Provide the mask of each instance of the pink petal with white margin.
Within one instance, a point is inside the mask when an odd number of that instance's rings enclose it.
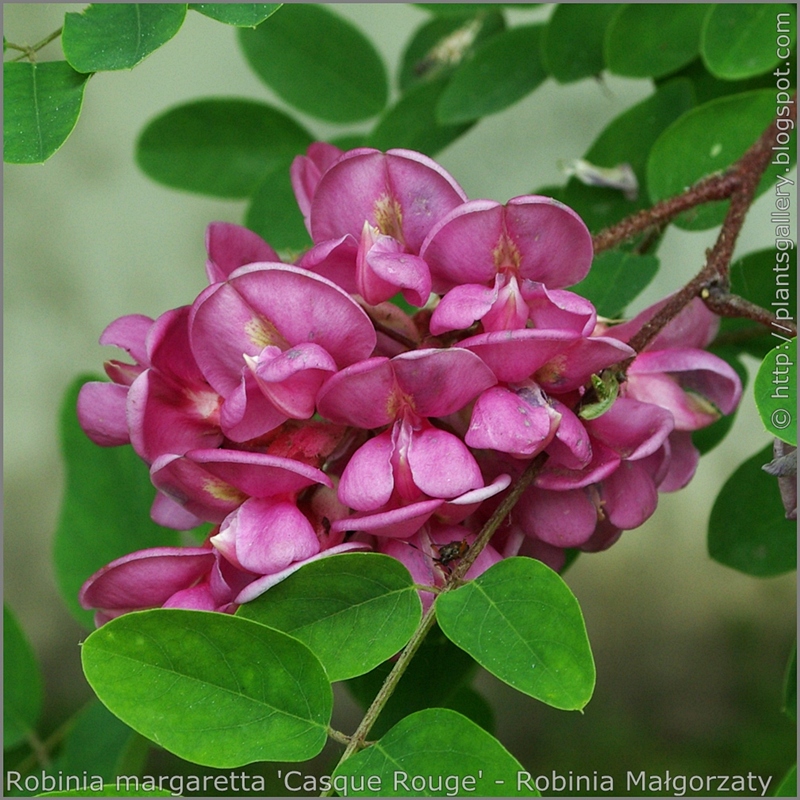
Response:
[[[391,431],[387,431],[367,441],[353,454],[344,470],[339,484],[338,495],[340,501],[351,508],[360,511],[372,511],[385,505],[391,497],[394,487],[394,478],[391,460],[394,449]]]
[[[89,438],[96,444],[106,447],[126,444],[130,442],[126,413],[126,406],[128,387],[106,382],[87,382],[80,389],[77,402],[77,415],[80,426]]]
[[[280,258],[274,249],[265,242],[259,235],[244,227],[227,222],[213,222],[207,226],[205,239],[208,256],[206,263],[206,272],[210,283],[225,281],[232,272],[241,266],[258,262],[281,262]]]
[[[92,575],[83,585],[79,594],[79,601],[84,608],[115,609],[149,608],[159,606],[177,591],[187,588],[207,573],[213,565],[215,556],[210,548],[199,548],[161,547],[134,552],[113,561]]]
[[[361,514],[334,522],[330,528],[334,531],[361,531],[378,537],[401,538],[408,538],[422,527],[445,501],[438,499],[431,499],[422,501],[397,508],[372,514]]]
[[[455,436],[445,431],[430,427],[412,435],[408,453],[408,460],[414,482],[419,489],[430,497],[452,499],[472,490],[482,487],[484,483],[478,464],[465,445]]]
[[[556,547],[568,548],[580,546],[587,541],[594,532],[598,519],[597,509],[585,488],[558,492],[546,491],[533,487],[525,492],[515,511],[516,521],[528,534]]]
[[[521,457],[532,457],[543,450],[554,436],[561,417],[545,402],[532,404],[527,402],[524,395],[501,387],[494,387],[483,393],[474,404],[469,429],[464,440],[472,448],[497,450]]]
[[[357,550],[371,550],[370,545],[362,542],[347,542],[328,549],[300,562],[296,562],[279,572],[259,578],[246,586],[236,597],[234,603],[242,604],[250,601],[261,595],[273,586],[279,583],[306,564],[341,553]]]
[[[412,398],[415,412],[423,417],[441,417],[457,412],[483,391],[497,382],[492,372],[480,358],[470,351],[452,346],[446,349],[419,349],[395,357],[391,362],[398,384],[403,391]]]
[[[397,149],[384,153],[363,147],[346,153],[323,176],[317,187],[311,206],[311,231],[314,242],[336,238],[348,233],[359,239],[365,220],[385,234],[394,235],[413,253],[418,253],[424,239],[435,222],[464,201],[466,196],[461,188],[443,168],[431,159],[417,152]],[[397,228],[398,223],[401,229],[398,236],[386,227]],[[399,220],[394,209],[399,210]]]
[[[593,438],[604,443],[625,459],[631,461],[645,457],[657,451],[663,444],[674,428],[674,421],[671,413],[665,409],[648,403],[642,403],[626,397],[619,397],[609,410],[596,419],[586,421],[585,426]]]
[[[508,488],[511,482],[511,476],[503,473],[493,480],[491,484],[473,490],[446,502],[437,509],[435,516],[437,521],[447,525],[459,524],[476,511],[485,500],[492,497]]]
[[[279,572],[295,562],[305,560],[318,553],[320,546],[312,525],[294,503],[253,498],[245,502],[222,523],[219,533],[211,538],[210,542],[232,563],[241,569],[261,575]]]

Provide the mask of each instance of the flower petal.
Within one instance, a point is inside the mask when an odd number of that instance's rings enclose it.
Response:
[[[106,447],[126,444],[130,442],[126,413],[126,402],[129,388],[118,384],[101,382],[87,382],[80,389],[77,402],[77,413],[79,424],[89,438],[98,445]]]
[[[281,262],[280,258],[273,248],[266,243],[259,235],[242,226],[224,222],[213,222],[206,228],[206,249],[208,257],[206,264],[206,272],[210,283],[223,282],[238,267],[257,262]]]
[[[391,430],[369,440],[353,454],[344,470],[339,484],[338,495],[341,502],[357,511],[372,511],[385,505],[391,497],[394,487],[394,478],[391,460],[394,449],[392,442]]]

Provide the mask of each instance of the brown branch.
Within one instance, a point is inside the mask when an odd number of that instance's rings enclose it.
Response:
[[[767,327],[781,331],[788,338],[793,338],[797,336],[797,328],[794,322],[784,319],[779,320],[773,313],[739,296],[728,292],[717,284],[713,285],[702,290],[700,295],[708,308],[719,316],[733,318],[745,318],[761,324]]]

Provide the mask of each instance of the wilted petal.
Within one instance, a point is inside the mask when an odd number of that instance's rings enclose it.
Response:
[[[206,272],[210,283],[225,281],[232,272],[241,266],[258,262],[281,262],[280,256],[259,235],[244,227],[230,223],[220,222],[213,222],[206,228],[206,250],[208,254],[206,265]]]
[[[137,551],[113,561],[91,576],[83,585],[79,594],[79,600],[83,608],[114,609],[124,609],[147,608],[161,606],[173,593],[191,586],[210,570],[214,562],[214,553],[208,548],[163,547]]]
[[[91,440],[101,446],[116,446],[130,443],[130,438],[126,414],[126,406],[128,387],[112,383],[96,382],[87,382],[80,389],[77,402],[77,415],[80,426]]]

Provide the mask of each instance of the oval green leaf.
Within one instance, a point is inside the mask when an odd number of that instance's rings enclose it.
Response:
[[[418,83],[451,74],[458,64],[471,57],[477,46],[506,28],[502,13],[488,13],[475,16],[454,16],[434,17],[417,29],[403,52],[398,80],[401,91],[405,92]]]
[[[394,106],[390,107],[380,119],[368,137],[367,145],[382,150],[393,148],[404,148],[418,151],[432,157],[466,132],[475,123],[471,122],[452,125],[441,125],[436,118],[436,108],[440,98],[447,85],[446,78],[441,78],[414,87],[405,93]]]
[[[339,795],[366,796],[539,796],[530,776],[497,739],[459,713],[448,709],[434,708],[411,714],[397,724],[377,742],[339,765],[333,775],[334,787]]]
[[[546,79],[547,74],[541,60],[540,41],[544,25],[530,25],[516,27],[498,34],[476,49],[474,56],[456,69],[437,106],[436,117],[441,124],[457,124],[472,121],[500,111],[512,105],[535,90]]]
[[[181,3],[151,3],[135,4],[113,3],[92,3],[81,13],[66,13],[62,37],[62,45],[66,59],[75,70],[82,73],[128,69],[133,68],[151,53],[173,38],[183,24],[187,6]]]
[[[338,681],[364,674],[395,654],[407,643],[421,619],[421,603],[412,578],[405,567],[395,559],[379,553],[348,553],[333,556],[308,564],[255,600],[241,606],[237,615],[285,632],[305,643],[324,665],[330,681]]]
[[[643,255],[614,250],[601,253],[594,258],[591,269],[585,279],[571,288],[572,291],[590,300],[594,305],[599,315],[611,319],[619,319],[624,310],[653,279],[659,267],[659,261],[656,256],[647,254]]]
[[[659,77],[670,73],[691,62],[699,53],[701,29],[710,7],[706,4],[668,3],[664,4],[634,3],[624,5],[610,22],[605,36],[605,62],[610,72],[629,77]]]
[[[753,576],[770,576],[796,570],[796,522],[786,519],[776,479],[763,471],[762,466],[773,459],[771,444],[740,465],[723,486],[712,508],[709,522],[708,547],[710,556],[720,563]]]
[[[651,200],[655,202],[680,193],[704,177],[729,167],[754,143],[770,123],[776,113],[775,94],[774,90],[759,90],[715,99],[686,113],[663,132],[652,148],[647,167],[647,179]],[[707,229],[722,224],[729,202],[724,201],[706,204],[680,216],[675,222],[681,227],[693,230]],[[791,143],[787,150],[776,154],[772,164],[768,167],[758,187],[757,194],[762,193],[790,168],[795,159],[794,149]],[[779,155],[786,158],[785,165],[777,161]]]
[[[66,486],[55,537],[54,552],[56,578],[63,598],[74,617],[88,628],[93,628],[93,613],[82,608],[78,602],[78,593],[82,584],[96,571],[111,561],[135,550],[158,546],[173,546],[178,544],[178,533],[156,525],[150,518],[150,510],[155,494],[147,467],[128,445],[108,448],[100,447],[89,440],[78,423],[76,409],[78,392],[83,383],[97,378],[83,376],[75,381],[65,394],[60,421],[61,446],[66,468]]]
[[[577,600],[559,575],[537,560],[526,558],[508,558],[496,564],[476,579],[455,590],[439,595],[436,600],[437,617],[443,632],[487,670],[516,689],[557,708],[570,711],[583,708],[592,696],[595,680],[595,668],[583,618]]]
[[[4,162],[20,164],[43,163],[62,146],[76,125],[80,113],[85,86],[89,76],[80,74],[63,61],[36,63],[4,63],[3,127],[4,131]]]
[[[247,209],[244,224],[267,241],[277,250],[289,253],[288,261],[294,261],[298,254],[311,246],[311,240],[295,198],[290,176],[290,168],[291,160],[287,159],[264,178],[254,191]]]
[[[720,3],[713,6],[705,21],[701,37],[701,56],[710,73],[718,78],[729,80],[741,80],[767,72],[780,63],[776,45],[777,27],[781,22],[785,27],[787,44],[785,49],[788,53],[796,37],[795,7],[787,4]]]
[[[189,4],[189,8],[217,21],[233,26],[254,28],[274,13],[281,7],[282,3],[265,4],[235,3],[218,3],[216,4]]]
[[[247,100],[231,99],[207,99],[192,102],[168,110],[150,122],[140,135],[136,150],[136,160],[143,171],[154,180],[175,188],[225,198],[249,197],[265,177],[296,155],[303,153],[313,139],[300,125],[284,113],[265,104]]]
[[[248,62],[257,75],[286,102],[313,117],[337,123],[356,122],[376,116],[385,108],[388,96],[388,79],[381,57],[367,38],[350,23],[323,7],[311,4],[286,4],[270,23],[253,30],[240,30],[240,43]]]
[[[688,79],[666,82],[644,100],[629,108],[610,122],[597,138],[584,156],[585,160],[596,166],[610,168],[626,163],[630,165],[639,182],[639,197],[635,200],[629,200],[620,191],[608,188],[584,185],[572,177],[558,198],[578,212],[592,232],[596,232],[649,205],[647,194],[646,171],[647,159],[654,142],[665,129],[693,105],[692,85]]]
[[[207,766],[230,768],[261,760],[305,761],[319,753],[325,744],[332,708],[332,691],[321,664],[306,646],[288,635],[242,618],[212,612],[171,609],[158,609],[127,614],[108,623],[88,637],[81,648],[84,674],[101,701],[126,724],[181,758]]]
[[[4,749],[13,747],[22,742],[33,732],[40,716],[43,696],[41,675],[35,654],[16,618],[9,608],[4,603],[3,612],[3,720],[4,724],[3,731]]]
[[[797,446],[797,340],[793,339],[770,351],[765,357],[758,370],[754,383],[754,395],[758,412],[764,426],[771,435],[793,445]]]
[[[606,29],[620,8],[620,4],[612,3],[593,4],[581,3],[561,3],[556,6],[547,26],[542,44],[544,61],[548,72],[560,83],[569,83],[588,77],[597,76],[604,70],[604,40]]]

